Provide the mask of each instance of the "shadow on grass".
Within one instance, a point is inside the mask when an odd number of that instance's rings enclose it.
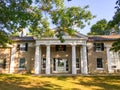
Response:
[[[54,90],[52,89],[57,90],[55,89],[60,90],[61,90],[61,86],[60,86],[56,84],[52,84],[51,82],[46,81],[42,82],[44,81],[40,82],[42,81],[36,83],[35,81],[33,82],[27,81],[29,82],[24,82],[25,78],[26,80],[29,79],[28,77],[24,76],[20,75],[22,76],[9,75],[3,74],[1,75],[0,76],[0,90]],[[35,86],[34,84],[35,82]]]
[[[91,77],[92,79],[93,80],[89,82],[88,80],[87,82],[85,81],[83,80],[85,79],[81,80],[82,79],[78,80],[81,82],[79,83],[74,83],[76,84],[86,86],[88,87],[92,86],[96,86],[102,88],[104,90],[120,90],[120,76],[95,76]],[[87,77],[82,77],[85,78]],[[116,83],[117,83],[117,84],[116,85]],[[98,89],[97,88],[97,90],[98,90]]]
[[[95,86],[99,87],[103,90],[120,90],[120,76],[44,76],[40,77],[38,76],[22,75],[11,75],[4,74],[0,75],[0,90],[62,90],[63,88],[59,83],[54,83],[49,80],[55,80],[55,82],[57,82],[58,79],[58,82],[61,81],[64,83],[63,81],[68,82],[64,84],[67,85],[68,85],[68,89],[69,87],[69,85],[73,85],[74,83],[74,85],[88,87],[88,90],[89,90],[89,87],[93,87]],[[76,90],[80,90],[80,88],[78,89],[78,88],[74,86],[75,87],[71,87],[70,90]],[[94,88],[93,90],[99,90]],[[66,84],[68,83],[70,84]],[[82,88],[81,90],[83,90]]]
[[[37,86],[29,87],[18,86],[21,84],[16,83],[18,84],[14,83],[10,83],[3,81],[1,82],[0,80],[0,90],[54,90],[52,89],[57,90],[61,90],[61,87],[57,85],[54,85],[48,82],[44,82],[46,83],[42,86],[38,86],[40,85]]]

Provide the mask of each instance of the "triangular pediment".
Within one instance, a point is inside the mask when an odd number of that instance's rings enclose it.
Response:
[[[88,39],[88,37],[87,36],[76,31],[73,35],[70,35],[66,32],[62,32],[63,36],[63,38],[68,38],[66,39],[73,38],[79,38]],[[58,33],[57,31],[55,34],[55,37]]]

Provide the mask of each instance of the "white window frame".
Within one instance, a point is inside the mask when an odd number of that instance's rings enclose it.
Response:
[[[25,70],[26,66],[26,60],[23,56],[23,58],[20,58],[19,60],[19,67],[18,65],[19,70]],[[20,61],[22,59],[24,59],[24,68],[20,67],[21,62]]]
[[[102,50],[102,43],[96,43],[96,48],[95,46],[96,52],[101,52]]]
[[[25,52],[26,50],[26,44],[25,43],[21,43],[20,46],[20,51]]]
[[[96,61],[96,68],[102,70],[104,69],[103,59],[101,58],[97,58]],[[100,67],[102,68],[98,67],[98,59],[101,59],[102,65],[102,67]]]

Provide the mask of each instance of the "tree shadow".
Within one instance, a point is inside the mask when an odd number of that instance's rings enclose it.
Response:
[[[120,76],[39,76],[41,77],[37,76],[23,75],[8,75],[4,74],[6,75],[0,75],[0,90],[62,90],[64,87],[61,86],[66,85],[76,85],[71,87],[68,86],[68,88],[68,89],[73,90],[80,90],[80,89],[82,90],[81,87],[76,87],[75,86],[80,86],[82,85],[83,87],[87,87],[89,90],[89,87],[94,89],[92,90],[100,90],[98,89],[107,90],[120,90]],[[53,81],[49,81],[51,80],[55,80],[55,82]],[[64,82],[65,80],[66,83],[64,85]],[[62,82],[63,84],[63,85],[60,85]],[[99,87],[97,88],[93,88],[94,87]],[[67,84],[68,83],[70,84]]]
[[[17,77],[13,75],[14,76],[10,75],[0,75],[0,77],[3,79],[0,79],[0,90],[54,90],[52,89],[57,90],[61,90],[62,87],[56,84],[51,83],[51,82],[46,81],[42,82],[44,81],[40,82],[42,81],[36,83],[35,81],[33,82],[24,82],[24,79],[30,79],[27,77],[23,76],[19,77],[21,76]]]
[[[113,83],[115,82],[120,83],[120,76],[111,76],[113,77],[109,76],[92,76],[91,78],[93,79],[89,81],[85,81],[84,79],[80,79],[79,82],[80,83],[74,83],[76,84],[86,86],[86,87],[95,86],[99,87],[104,90],[120,90],[120,85],[116,84]],[[84,76],[86,77],[82,77],[86,79],[87,76]],[[97,90],[99,89],[95,89],[93,90]],[[109,83],[108,84],[108,82],[109,82]]]

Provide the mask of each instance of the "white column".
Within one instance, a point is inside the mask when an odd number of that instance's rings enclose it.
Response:
[[[72,45],[72,74],[76,74],[76,49],[75,45]]]
[[[14,62],[15,53],[16,49],[14,45],[11,49],[11,57],[10,68],[10,72],[11,74],[14,73],[15,61]]]
[[[46,74],[50,74],[50,45],[46,45]]]
[[[111,60],[110,51],[110,47],[107,47],[107,58],[108,68],[108,72],[110,73],[114,72],[112,71]]]
[[[88,70],[87,61],[87,56],[86,45],[83,45],[81,49],[81,73],[84,74],[88,74]]]
[[[35,70],[35,74],[40,74],[41,71],[40,66],[40,62],[41,64],[40,59],[40,54],[41,50],[39,45],[36,46],[35,55],[35,67],[34,65]]]

